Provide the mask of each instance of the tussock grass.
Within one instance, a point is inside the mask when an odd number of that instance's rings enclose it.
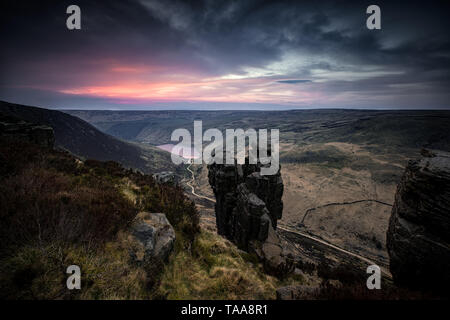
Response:
[[[145,299],[156,298],[155,291],[162,267],[156,264],[154,270],[144,270],[130,259],[127,229],[139,211],[163,212],[180,235],[185,247],[190,247],[198,230],[198,214],[193,203],[188,200],[180,187],[157,184],[151,176],[127,169],[116,163],[87,160],[82,163],[67,152],[45,149],[29,143],[11,143],[0,139],[0,213],[0,285],[0,298],[7,299]],[[66,268],[71,265],[77,265],[81,268],[82,290],[68,290],[66,286]]]
[[[299,284],[299,279],[289,278],[282,281],[264,273],[261,265],[256,256],[242,251],[230,242],[218,235],[208,231],[202,230],[193,243],[190,252],[182,246],[183,240],[178,237],[179,241],[171,258],[162,275],[159,290],[161,295],[168,299],[275,299],[275,293],[277,287],[295,282]]]
[[[0,298],[7,299],[274,299],[276,288],[296,280],[291,278],[283,281],[265,274],[256,256],[239,250],[235,245],[216,234],[199,229],[199,216],[194,204],[188,201],[180,187],[158,184],[149,176],[125,169],[116,163],[87,160],[81,163],[65,152],[38,149],[32,145],[13,145],[0,143],[2,168],[9,166],[8,170],[0,170],[3,183],[0,187],[0,199],[2,224],[0,230]],[[155,265],[154,272],[131,261],[127,229],[130,222],[139,211],[164,212],[176,231],[175,249],[166,265]],[[66,286],[68,275],[66,271],[69,265],[78,265],[81,270],[81,290],[68,290]]]
[[[134,299],[146,299],[150,297],[150,293],[147,289],[147,279],[145,271],[141,268],[130,263],[127,249],[120,240],[114,240],[94,249],[81,246],[59,246],[53,243],[44,247],[30,246],[21,247],[16,254],[4,260],[0,268],[0,280],[2,284],[2,297],[8,299]],[[73,264],[78,265],[81,270],[81,290],[68,290],[66,286],[67,276],[66,267]]]

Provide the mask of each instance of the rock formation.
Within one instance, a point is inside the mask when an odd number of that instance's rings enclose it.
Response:
[[[132,248],[130,254],[133,259],[145,266],[157,262],[162,262],[167,260],[173,248],[175,240],[175,231],[163,213],[156,213],[140,212],[135,218],[131,227],[131,236]]]
[[[275,175],[265,176],[260,175],[261,164],[227,165],[227,164],[213,164],[208,166],[209,171],[208,178],[216,198],[215,208],[217,229],[219,234],[224,236],[234,243],[242,250],[256,253],[263,262],[266,272],[282,276],[292,270],[292,256],[286,253],[276,232],[277,220],[281,218],[283,206],[282,200],[283,186],[280,170]]]
[[[25,142],[33,143],[43,147],[53,148],[55,140],[53,129],[51,127],[43,125],[39,125],[23,121],[16,118],[10,116],[4,115],[0,113],[0,137],[5,140],[10,140],[14,142],[20,141]]]
[[[396,283],[400,285],[421,289],[439,290],[446,290],[450,282],[450,247],[449,243],[450,237],[450,153],[422,151],[423,158],[409,162],[407,166],[401,181],[398,186],[387,235],[387,247],[390,258],[390,269]]]

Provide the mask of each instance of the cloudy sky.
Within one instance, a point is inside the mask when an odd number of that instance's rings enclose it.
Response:
[[[450,109],[450,42],[448,32],[450,28],[450,6],[447,1],[275,1],[231,0],[179,1],[159,0],[81,1],[39,1],[2,0],[0,30],[2,47],[0,51],[0,100],[52,108],[101,109],[237,109],[356,108]],[[366,29],[366,9],[372,3],[381,7],[382,30]],[[66,7],[76,3],[81,9],[81,30],[67,30],[66,25]]]

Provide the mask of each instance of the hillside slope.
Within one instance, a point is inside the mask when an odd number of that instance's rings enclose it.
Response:
[[[6,115],[16,117],[30,122],[47,125],[53,128],[55,135],[55,146],[69,151],[76,156],[87,159],[94,159],[104,161],[110,160],[119,162],[125,166],[139,169],[145,172],[157,171],[171,165],[170,158],[160,151],[150,148],[143,149],[137,145],[122,141],[100,131],[85,121],[65,113],[58,111],[35,107],[25,106],[0,101],[0,112]]]
[[[263,273],[262,266],[253,255],[238,250],[233,244],[217,235],[199,228],[198,212],[180,187],[156,182],[151,176],[125,169],[116,162],[102,162],[94,160],[81,161],[67,152],[53,149],[53,131],[50,127],[25,122],[15,117],[5,117],[0,113],[0,214],[0,299],[230,299],[274,299],[276,287],[297,283],[298,277],[281,280]],[[174,248],[167,262],[153,261],[143,264],[132,256],[136,246],[132,240],[130,226],[136,215],[143,212],[152,213],[164,213],[176,232]],[[66,269],[70,264],[79,266],[83,276],[81,290],[68,290],[66,286]],[[36,132],[42,133],[37,138]]]
[[[53,149],[53,131],[50,127],[27,122],[16,118],[3,116],[0,112],[0,221],[0,299],[135,299],[152,298],[157,295],[159,279],[164,270],[157,260],[148,265],[136,262],[129,253],[134,250],[133,242],[129,240],[130,232],[129,227],[139,212],[163,212],[177,233],[179,248],[188,245],[199,231],[197,213],[192,203],[186,198],[182,189],[177,186],[159,184],[149,175],[125,168],[113,161],[103,162],[95,160],[80,161],[68,152]],[[69,265],[78,265],[83,273],[83,285],[81,290],[67,291],[65,271]]]

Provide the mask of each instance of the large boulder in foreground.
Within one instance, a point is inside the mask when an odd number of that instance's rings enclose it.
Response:
[[[142,212],[137,215],[132,224],[131,228],[132,248],[130,254],[135,261],[141,263],[145,266],[151,264],[162,262],[167,260],[174,246],[175,238],[175,232],[173,228],[166,217],[164,213],[154,213]]]
[[[450,247],[449,243],[450,237],[450,154],[443,152],[432,152],[423,150],[423,158],[409,162],[401,181],[398,186],[387,235],[387,247],[390,258],[390,269],[396,283],[406,287],[439,291],[446,290],[450,283]]]

